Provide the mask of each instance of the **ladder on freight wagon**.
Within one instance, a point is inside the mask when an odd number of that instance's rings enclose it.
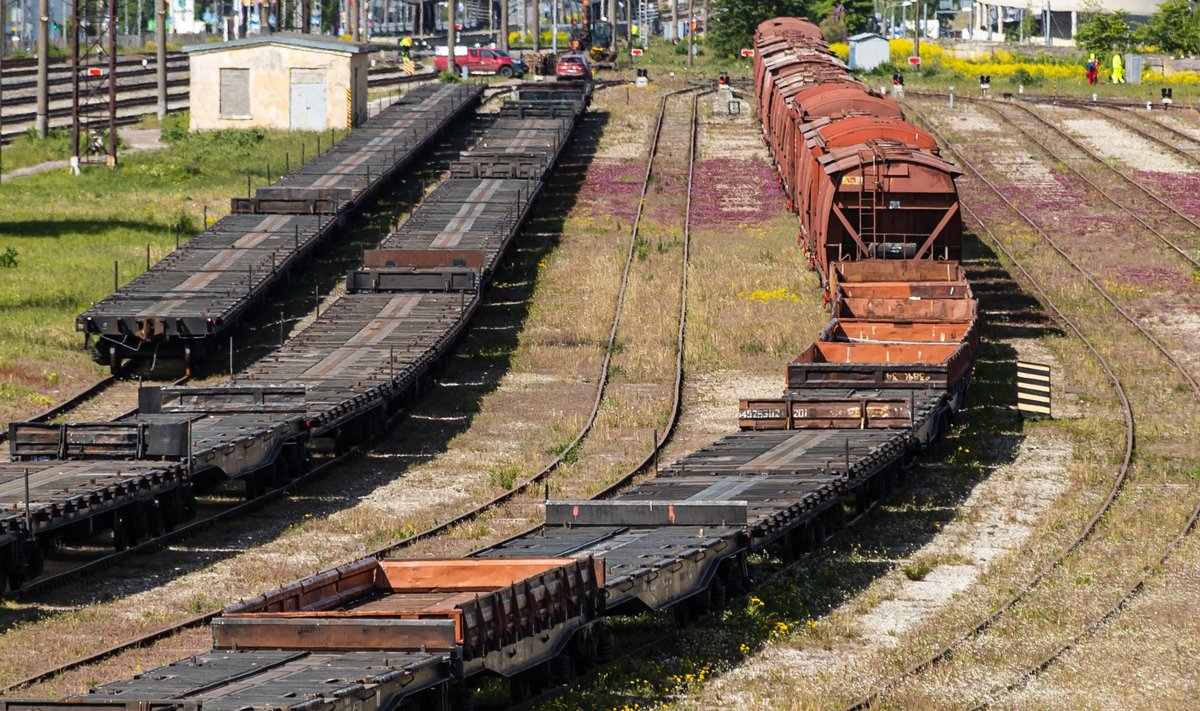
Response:
[[[875,240],[877,234],[878,212],[880,205],[880,195],[883,188],[879,168],[881,161],[878,150],[873,147],[870,164],[871,178],[867,176],[866,164],[860,161],[860,187],[858,205],[858,236],[861,243],[858,257],[869,256],[864,253]]]

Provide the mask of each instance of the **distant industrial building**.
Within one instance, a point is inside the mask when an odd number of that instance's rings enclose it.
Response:
[[[312,131],[358,126],[367,116],[369,46],[316,35],[277,33],[219,43],[186,46],[182,49],[189,55],[190,89],[190,130],[200,130],[256,127]]]

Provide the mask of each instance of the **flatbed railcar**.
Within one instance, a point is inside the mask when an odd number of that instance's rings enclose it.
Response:
[[[378,571],[369,585],[367,571],[444,562],[364,560],[288,586],[247,604],[232,606],[214,626],[214,652],[148,672],[149,681],[115,682],[64,703],[91,708],[190,708],[238,695],[244,708],[429,709],[467,708],[470,677],[487,672],[511,680],[515,699],[616,654],[606,616],[671,608],[682,622],[722,606],[752,585],[748,554],[768,548],[791,558],[810,550],[897,484],[913,458],[941,436],[962,403],[978,347],[977,304],[956,260],[907,244],[943,241],[954,256],[953,209],[946,209],[925,234],[903,234],[899,249],[820,250],[816,257],[834,317],[810,349],[787,364],[781,397],[741,400],[738,430],[666,467],[653,478],[607,500],[547,501],[545,525],[458,562],[460,569],[407,592],[428,594],[433,604],[428,629],[402,629],[415,613],[410,605],[385,603],[366,611],[355,602],[379,586]],[[789,174],[782,141],[795,141],[809,105],[828,106],[831,92],[845,111],[824,116],[834,122],[881,105],[880,115],[899,121],[899,107],[859,85],[829,53],[815,24],[796,18],[780,18],[761,24],[756,40],[756,85],[764,135],[784,174]],[[560,613],[523,630],[496,623],[525,615],[516,605],[490,616],[446,609],[445,598],[496,569],[511,569],[513,585],[537,562],[568,561],[593,568],[597,588],[582,587],[584,614],[564,604]],[[921,165],[946,178],[941,197],[956,206],[952,168],[918,141],[877,150],[870,132],[862,137],[876,164],[858,175],[886,179],[888,166]],[[263,669],[265,649],[231,649],[222,628],[241,626],[248,611],[274,631],[262,646],[276,646],[281,673]],[[288,664],[303,668],[329,663],[332,672],[325,691],[304,683],[305,702],[273,693]],[[809,200],[809,190],[828,195],[853,171],[822,171],[814,187],[802,182],[789,193],[794,201]],[[498,653],[493,665],[467,665],[482,638]],[[882,211],[912,209],[872,201],[868,219],[882,225]],[[361,645],[345,638],[339,624],[364,629]],[[380,651],[396,655],[389,675],[380,667]],[[836,202],[823,202],[826,222],[839,212]],[[395,631],[390,636],[366,630],[367,622]],[[458,625],[451,640],[447,617]]]
[[[41,573],[42,551],[58,539],[72,540],[111,530],[118,549],[171,528],[195,513],[195,493],[227,481],[240,481],[250,499],[305,472],[314,448],[331,446],[336,454],[367,441],[418,395],[433,370],[449,352],[478,307],[498,265],[524,221],[590,97],[590,83],[557,87],[539,110],[539,88],[508,103],[520,106],[483,135],[479,150],[466,151],[452,167],[451,174],[474,174],[481,165],[494,174],[502,173],[499,155],[507,156],[509,178],[451,177],[431,193],[380,250],[367,251],[363,268],[350,271],[347,294],[334,301],[311,326],[225,384],[207,387],[142,387],[137,412],[120,420],[100,423],[10,423],[10,463],[0,468],[0,580],[14,587]],[[26,473],[33,486],[27,497],[24,487]]]
[[[482,85],[433,85],[417,88],[316,157],[280,178],[275,184],[258,188],[254,195],[232,199],[232,212],[113,294],[91,307],[76,319],[76,329],[92,347],[93,359],[117,372],[127,359],[182,358],[187,369],[218,345],[218,337],[234,326],[299,264],[340,234],[345,221],[428,148],[441,132],[480,102]]]

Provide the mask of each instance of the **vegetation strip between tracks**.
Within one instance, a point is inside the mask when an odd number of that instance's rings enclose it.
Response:
[[[677,350],[673,403],[670,417],[662,435],[648,455],[616,481],[593,495],[593,499],[605,499],[630,483],[650,466],[659,452],[669,441],[677,426],[681,412],[684,369],[684,354],[688,292],[688,267],[690,263],[691,212],[698,134],[698,96],[713,93],[708,90],[693,94],[690,109],[690,135],[688,159],[688,173],[682,243],[682,273],[680,285],[680,306],[676,344]],[[650,180],[652,168],[668,100],[689,90],[670,93],[663,97],[636,218],[631,237],[626,273],[632,262],[634,246]],[[512,706],[510,711],[524,711],[534,706],[575,691],[581,679],[575,683],[551,689],[528,700]],[[676,633],[670,632],[625,652],[622,656],[638,655],[653,648]],[[508,538],[504,542],[511,541],[534,532],[542,525],[538,524]],[[609,353],[616,333],[616,318],[611,332]],[[472,556],[491,548],[494,544],[475,550]],[[607,374],[607,357],[605,370]]]
[[[972,626],[968,631],[919,662],[907,668],[900,676],[846,707],[846,711],[855,711],[875,707],[885,694],[902,681],[920,674],[952,656],[961,645],[990,627],[1025,598],[1039,583],[1064,563],[1065,559],[1090,538],[1123,489],[1130,471],[1135,444],[1135,428],[1132,408],[1123,385],[1108,362],[1072,319],[1062,312],[1033,276],[974,211],[963,203],[963,209],[985,231],[992,242],[1019,271],[1044,305],[1074,334],[1097,361],[1119,397],[1125,425],[1125,449],[1118,475],[1104,500],[1080,533],[1034,576],[995,610]],[[919,112],[908,106],[909,111],[966,167],[1027,223],[1123,317],[1131,323],[1188,381],[1195,395],[1200,398],[1200,387],[1174,357],[1103,290],[1100,285],[1027,215],[1013,204]],[[1141,589],[1151,573],[1148,569],[1107,611],[1062,646],[1022,673],[1018,679],[1006,686],[1009,690],[1017,688],[1026,680],[1046,668],[1081,639],[1119,611],[1136,592]],[[1182,530],[1163,552],[1161,560],[1165,560],[1194,526],[1200,515],[1199,502]]]
[[[1007,123],[1015,128],[1039,146],[1050,156],[1057,160],[1105,200],[1126,213],[1195,269],[1200,269],[1200,262],[1192,258],[1177,244],[1149,223],[1133,210],[1114,199],[1109,192],[1105,190],[1070,164],[1031,132],[1021,127],[992,103],[972,100],[968,101],[984,106]],[[1004,104],[1011,105],[1027,113],[1047,129],[1063,137],[1079,150],[1154,201],[1191,225],[1200,232],[1200,224],[1160,198],[1139,182],[1130,178],[1072,136],[1052,124],[1032,109],[1017,103]]]
[[[456,526],[472,521],[484,513],[527,491],[550,475],[584,439],[594,423],[601,405],[620,313],[618,305],[611,331],[595,402],[591,414],[571,444],[535,475],[506,492],[465,513],[399,541],[368,552],[367,557],[388,555],[444,534]],[[298,477],[286,485],[266,492],[256,499],[240,504],[201,521],[196,521],[165,536],[148,541],[119,553],[111,554],[88,565],[89,570],[114,563],[126,555],[150,550],[226,518],[245,512],[290,493],[299,486],[352,457],[368,451],[369,444],[360,445]],[[172,636],[179,632],[204,625],[219,615],[220,610],[197,615],[149,633],[30,676],[0,689],[0,697],[71,671]],[[663,100],[644,177],[639,217],[648,190],[653,160],[656,153],[667,96],[698,91],[698,86],[669,93]],[[677,419],[682,387],[682,341],[680,341],[674,412],[671,419],[672,428]],[[617,483],[628,481],[652,461],[657,451],[658,447],[634,470]],[[626,277],[635,252],[634,244],[637,234],[636,226],[631,235],[627,260]],[[597,88],[607,88],[627,83],[623,81],[597,82]],[[52,580],[61,581],[58,575],[35,583],[40,587]],[[622,282],[618,304],[622,303],[627,277]],[[399,413],[388,421],[389,429],[404,413]],[[689,172],[688,203],[690,210],[691,176]],[[82,570],[77,568],[68,573],[76,575]],[[686,300],[686,285],[682,296]],[[684,331],[681,322],[680,339]]]

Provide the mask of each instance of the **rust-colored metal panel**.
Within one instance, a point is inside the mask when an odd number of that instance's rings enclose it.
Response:
[[[550,627],[566,618],[589,618],[603,608],[603,561],[585,558],[379,560],[370,558],[311,577],[228,609],[214,628],[214,641],[219,648],[345,649],[355,633],[363,636],[362,648],[409,650],[429,648],[441,638],[429,639],[429,621],[443,621],[450,626],[437,628],[439,636],[452,630],[452,639],[467,659],[485,655],[506,643]]]
[[[974,321],[977,313],[977,302],[972,299],[929,299],[843,298],[835,301],[833,314],[836,318],[903,321]]]
[[[818,341],[791,362],[795,364],[811,363],[862,364],[894,364],[898,363],[935,364],[944,363],[958,349],[959,343],[951,344],[897,343],[893,344],[875,343],[847,343]]]
[[[867,260],[858,262],[841,262],[835,265],[831,273],[832,279],[838,283],[886,282],[929,282],[933,281],[966,282],[966,274],[958,261]]]
[[[886,282],[864,283],[843,283],[838,285],[835,293],[839,298],[930,299],[952,299],[971,298],[972,294],[969,284],[965,281],[959,282]]]
[[[739,412],[739,427],[743,430],[843,429],[884,429],[906,427],[911,423],[912,401],[906,398],[884,399],[844,398],[800,398],[741,400]]]
[[[969,320],[959,321],[904,321],[847,319],[834,319],[819,334],[819,340],[828,341],[936,343],[958,343],[970,338],[974,328],[974,322]]]
[[[376,249],[365,251],[363,258],[363,267],[367,269],[399,267],[462,267],[479,269],[485,266],[488,257],[482,250],[460,249],[430,250]]]

